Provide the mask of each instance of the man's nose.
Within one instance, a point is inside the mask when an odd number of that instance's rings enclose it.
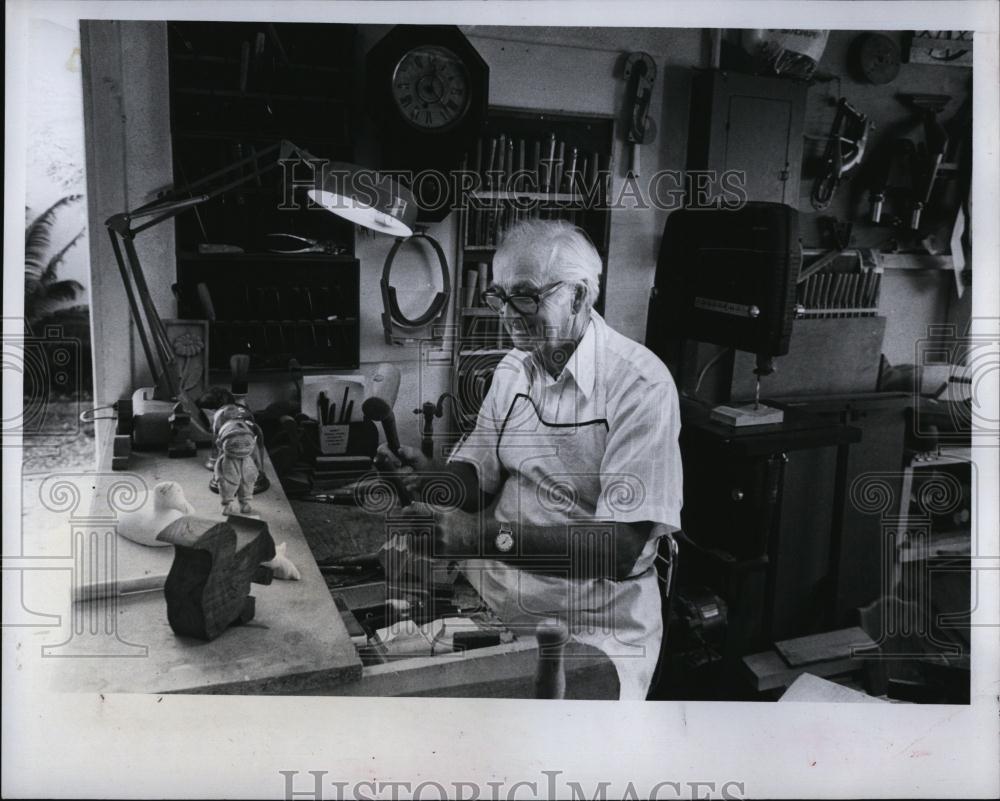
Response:
[[[524,318],[514,307],[509,301],[504,306],[501,314],[504,320],[520,320]]]

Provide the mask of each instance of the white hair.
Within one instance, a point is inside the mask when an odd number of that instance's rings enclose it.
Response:
[[[599,294],[602,265],[601,257],[585,233],[579,228],[563,220],[527,220],[514,225],[505,232],[494,255],[493,264],[494,280],[500,284],[518,277],[526,277],[536,282],[538,287],[560,281],[582,285],[586,288],[585,306],[592,306]]]

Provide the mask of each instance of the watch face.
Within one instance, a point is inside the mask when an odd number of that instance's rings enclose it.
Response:
[[[509,531],[501,530],[496,537],[495,541],[495,545],[498,550],[503,553],[507,553],[512,549],[514,542],[512,534]]]
[[[408,51],[397,64],[392,78],[392,95],[401,115],[412,125],[423,130],[434,131],[446,130],[459,122],[468,108],[470,100],[468,74],[465,66],[455,54],[446,48],[438,46],[421,46]]]

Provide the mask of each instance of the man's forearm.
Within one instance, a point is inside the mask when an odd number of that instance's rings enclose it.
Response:
[[[595,578],[623,579],[629,575],[648,537],[651,527],[648,523],[633,524],[602,520],[575,520],[570,524],[547,527],[525,524],[511,525],[513,543],[509,551],[502,551],[497,546],[497,536],[500,532],[500,523],[490,518],[483,527],[483,550],[487,556],[527,571],[580,579]]]

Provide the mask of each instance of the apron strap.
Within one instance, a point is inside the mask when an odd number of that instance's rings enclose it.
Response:
[[[562,423],[548,422],[543,419],[536,404],[528,394],[522,393],[517,393],[511,402],[497,436],[496,455],[501,468],[505,469],[501,459],[500,450],[500,445],[507,426],[513,414],[514,409],[519,399],[524,399],[531,405],[539,422],[543,425],[550,428],[578,428],[593,425],[603,425],[606,431],[610,430],[607,418],[596,418],[592,420],[576,423]]]

